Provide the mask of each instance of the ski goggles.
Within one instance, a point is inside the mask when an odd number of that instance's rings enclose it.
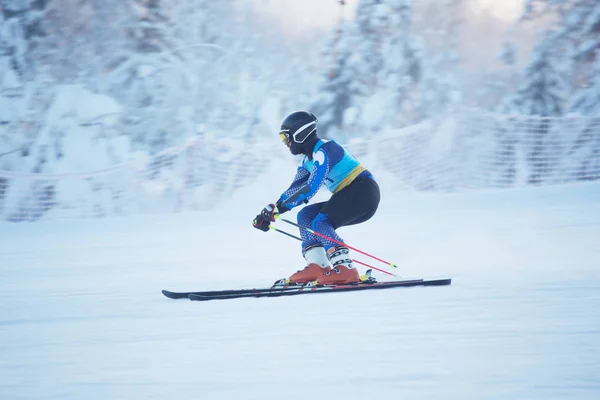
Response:
[[[312,121],[299,128],[290,136],[289,129],[280,131],[280,138],[283,143],[289,146],[291,142],[291,138],[293,137],[294,143],[298,143],[300,144],[304,143],[311,134],[316,131],[316,121]]]
[[[288,133],[283,131],[279,133],[280,140],[287,146],[288,146],[290,141],[290,137]]]

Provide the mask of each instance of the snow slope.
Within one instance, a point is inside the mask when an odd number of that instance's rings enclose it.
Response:
[[[251,220],[264,204],[246,198],[247,207],[227,207],[208,213],[141,216],[101,220],[72,220],[0,225],[0,399],[267,399],[600,399],[600,184],[576,185],[453,194],[405,193],[385,196],[377,216],[366,224],[339,230],[348,243],[400,264],[401,277],[453,277],[452,286],[281,298],[249,299],[202,303],[163,298],[160,289],[193,290],[263,286],[296,270],[302,263],[298,243],[274,232],[262,233],[251,228]]]

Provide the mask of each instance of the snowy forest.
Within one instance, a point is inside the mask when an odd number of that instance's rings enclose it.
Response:
[[[456,149],[457,138],[447,139],[449,125],[461,134],[461,157],[476,165],[482,157],[488,159],[496,186],[515,185],[521,172],[526,183],[539,184],[560,164],[575,164],[557,180],[600,179],[600,3],[596,0],[524,0],[521,15],[513,21],[501,20],[473,6],[474,0],[359,0],[351,17],[340,16],[329,29],[315,29],[302,35],[289,34],[289,26],[263,10],[257,0],[0,0],[0,195],[5,219],[21,220],[25,214],[39,216],[58,202],[60,175],[104,171],[132,162],[142,162],[150,180],[158,173],[147,165],[175,165],[168,155],[199,138],[203,140],[200,150],[195,146],[193,174],[220,163],[220,170],[240,156],[240,143],[275,141],[280,120],[294,109],[309,109],[319,117],[319,134],[347,143],[400,137],[392,144],[405,163],[419,156],[429,168],[447,171],[447,156]],[[389,167],[413,181],[431,170],[401,165]],[[468,171],[469,179],[489,182],[491,171]],[[208,178],[179,177],[180,184],[202,186]],[[411,186],[427,190],[444,185],[425,180]],[[432,147],[451,140],[452,145],[432,158]],[[96,194],[107,183],[86,182]],[[47,174],[44,180],[32,180],[29,174]],[[452,122],[440,123],[441,116],[455,115]],[[348,6],[344,0],[322,0],[336,2],[341,9]],[[34,213],[31,204],[47,204]],[[222,141],[214,150],[207,151],[214,141]],[[120,197],[113,189],[109,197]]]

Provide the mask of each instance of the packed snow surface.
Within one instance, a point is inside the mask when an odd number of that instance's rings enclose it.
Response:
[[[251,220],[266,202],[258,192],[203,213],[132,216],[99,220],[64,220],[0,225],[0,399],[368,399],[600,399],[600,184],[581,184],[573,185],[452,194],[410,193],[385,194],[377,215],[368,223],[338,230],[347,243],[399,265],[398,278],[453,278],[452,286],[206,302],[166,299],[160,290],[196,290],[266,286],[302,267],[299,243],[275,232],[263,233],[251,228]],[[278,221],[279,228],[294,231],[292,227]],[[355,259],[373,261],[354,252]],[[394,279],[377,272],[379,280]]]

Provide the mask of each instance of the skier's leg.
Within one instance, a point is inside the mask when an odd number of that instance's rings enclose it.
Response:
[[[314,281],[325,273],[331,270],[330,264],[325,250],[321,242],[319,237],[309,232],[304,229],[300,229],[300,233],[302,238],[302,252],[307,264],[305,268],[296,272],[289,278],[290,282],[299,283],[305,283]],[[310,227],[314,219],[325,203],[323,202],[307,206],[298,212],[297,219],[299,225]]]
[[[375,181],[371,179],[365,178],[356,181],[339,192],[334,194],[326,204],[322,207],[320,212],[327,215],[335,230],[343,226],[347,226],[361,223],[367,221],[376,213],[380,200],[380,194],[379,187]]]
[[[339,192],[334,194],[327,202],[313,204],[302,209],[298,214],[298,223],[342,243],[343,239],[337,234],[336,229],[340,227],[361,223],[371,218],[375,213],[378,207],[380,199],[379,187],[375,181],[367,178],[357,180]],[[353,266],[349,249],[339,244],[312,234],[301,228],[303,254],[307,262],[308,266],[290,277],[291,282],[307,282],[317,280],[324,284],[336,284],[356,282],[360,280],[359,274]],[[329,268],[328,259],[335,269],[323,275],[323,268]]]
[[[315,221],[319,221],[321,226],[315,230],[323,233],[339,242],[344,242],[335,231],[339,227],[361,223],[371,218],[375,213],[378,207],[380,199],[379,187],[373,179],[360,179],[334,195],[321,209],[319,214],[315,217]],[[329,259],[333,267],[332,271],[323,275],[318,281],[323,284],[341,284],[359,281],[360,277],[353,265],[349,249],[345,246],[330,242],[325,244]],[[327,234],[322,231],[327,231]]]
[[[379,189],[375,181],[368,179],[363,179],[353,183],[346,188],[332,196],[329,201],[322,203],[318,203],[318,207],[311,208],[305,215],[298,214],[298,223],[333,239],[338,242],[343,242],[343,239],[338,235],[336,231],[339,227],[352,225],[364,222],[372,217],[375,213],[378,207],[380,199]],[[339,244],[306,232],[302,230],[310,239],[310,245],[318,241],[328,250],[339,245]],[[300,212],[307,210],[308,206]]]
[[[307,205],[299,211],[297,215],[297,223],[302,226],[307,227],[311,227],[313,221],[323,207],[327,203],[323,202]],[[316,245],[320,245],[321,242],[317,236],[309,232],[305,229],[300,229],[300,235],[302,239],[302,246],[303,254],[305,249],[307,249]]]
[[[337,233],[329,216],[321,211],[314,217],[309,227],[314,231],[331,238],[338,242],[343,242],[343,240]],[[334,242],[315,235],[310,235],[315,237],[323,247],[327,250],[338,245]]]
[[[337,241],[337,243],[317,236],[321,243],[322,248],[324,254],[327,250],[327,257],[334,270],[324,271],[315,278],[320,284],[340,284],[351,283],[360,281],[360,277],[357,271],[354,267],[349,253],[349,249],[339,244],[344,242],[337,234],[327,214],[319,213],[313,220],[311,226],[312,230],[320,233]]]

